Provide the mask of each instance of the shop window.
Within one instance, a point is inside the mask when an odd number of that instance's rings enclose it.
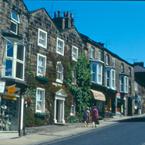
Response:
[[[61,38],[57,38],[56,52],[57,53],[63,56],[64,54],[64,40],[60,39]]]
[[[45,76],[46,72],[46,56],[45,56],[41,54],[37,54],[37,76]]]
[[[72,46],[72,60],[77,61],[78,57],[78,48],[74,46]]]
[[[37,88],[36,91],[36,113],[44,113],[45,111],[45,89],[41,88]]]
[[[41,29],[38,29],[38,46],[45,48],[47,48],[47,32]]]

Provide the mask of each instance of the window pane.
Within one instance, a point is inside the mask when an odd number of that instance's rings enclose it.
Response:
[[[24,56],[23,57],[24,53],[24,49],[22,45],[18,45],[17,50],[17,59],[22,60],[23,62],[23,58]]]
[[[17,13],[13,10],[11,13],[11,18],[15,20],[17,22],[19,22],[19,17]]]
[[[13,44],[9,42],[7,42],[7,56],[12,57],[13,57]]]
[[[11,22],[11,25],[10,30],[15,33],[17,33],[17,24],[16,24],[13,22]]]
[[[19,78],[23,79],[23,65],[24,64],[17,62],[16,67],[16,77]]]
[[[6,60],[6,65],[5,72],[5,76],[12,76],[12,60]]]

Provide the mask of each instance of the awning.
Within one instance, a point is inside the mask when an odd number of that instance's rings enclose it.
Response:
[[[100,91],[92,90],[91,88],[92,94],[93,92],[94,98],[95,100],[106,101],[105,95],[101,92]]]

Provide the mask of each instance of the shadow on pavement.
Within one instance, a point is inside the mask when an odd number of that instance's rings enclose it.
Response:
[[[121,120],[117,121],[118,122],[144,122],[145,124],[145,117],[135,117],[137,118],[133,118]]]

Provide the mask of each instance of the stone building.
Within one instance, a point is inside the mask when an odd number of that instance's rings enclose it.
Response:
[[[37,124],[35,125],[41,124],[56,123],[63,124],[71,112],[71,106],[73,106],[73,99],[66,93],[66,89],[64,83],[66,79],[67,74],[69,67],[73,67],[77,61],[79,56],[82,51],[82,42],[80,37],[76,29],[73,24],[73,19],[70,13],[66,12],[62,15],[58,10],[53,19],[50,17],[45,9],[39,9],[30,13],[29,22],[29,43],[28,54],[26,58],[27,60],[26,71],[27,81],[29,85],[28,96],[27,94],[28,103],[31,99],[31,104],[27,105],[26,114],[30,115],[30,113],[33,121],[32,125]],[[28,115],[26,115],[26,119],[27,125],[30,125],[30,122],[27,122],[27,117],[29,121]]]
[[[134,62],[134,67],[135,83],[135,91],[134,106],[134,113],[136,114],[140,114],[145,112],[145,70],[144,63],[142,62],[136,62],[135,64]]]
[[[14,0],[8,1],[10,0],[4,0],[0,1],[0,69],[0,79],[1,87],[0,110],[1,114],[0,123],[0,131],[5,131],[13,130],[19,131],[20,134],[23,127],[23,118],[24,100],[23,96],[22,96],[26,88],[25,71],[25,59],[26,51],[28,43],[28,11],[23,1]]]
[[[88,59],[90,60],[91,70],[91,74],[92,90],[94,97],[97,101],[96,102],[101,113],[104,114],[103,111],[111,112],[115,114],[119,113],[120,114],[128,115],[133,113],[133,106],[132,108],[133,103],[132,98],[133,100],[134,92],[133,85],[134,79],[133,66],[121,58],[104,47],[105,46],[101,43],[96,42],[92,40],[88,37],[82,34],[81,35],[83,40],[86,48],[87,52],[86,54]]]
[[[103,116],[105,115],[105,109],[109,112],[127,115],[133,114],[132,107],[133,109],[132,96],[134,96],[134,79],[133,66],[112,52],[105,48],[103,44],[94,41],[88,37],[78,32],[74,24],[74,20],[72,14],[68,12],[60,13],[59,11],[54,14],[54,18],[51,18],[45,9],[40,9],[30,12],[25,5],[22,0],[1,0],[0,3],[0,77],[0,92],[1,96],[0,101],[1,116],[7,116],[5,121],[6,123],[2,122],[3,118],[0,118],[0,130],[19,130],[20,135],[24,126],[32,126],[56,123],[59,124],[64,124],[70,115],[75,115],[75,101],[73,97],[67,89],[65,83],[67,79],[68,75],[72,75],[74,86],[75,84],[75,65],[81,53],[85,52],[86,55],[90,62],[91,68],[91,77],[92,87],[91,91],[94,96],[94,105],[97,105]],[[70,72],[70,68],[72,68],[73,72]],[[23,117],[24,119],[24,125],[23,124]]]

